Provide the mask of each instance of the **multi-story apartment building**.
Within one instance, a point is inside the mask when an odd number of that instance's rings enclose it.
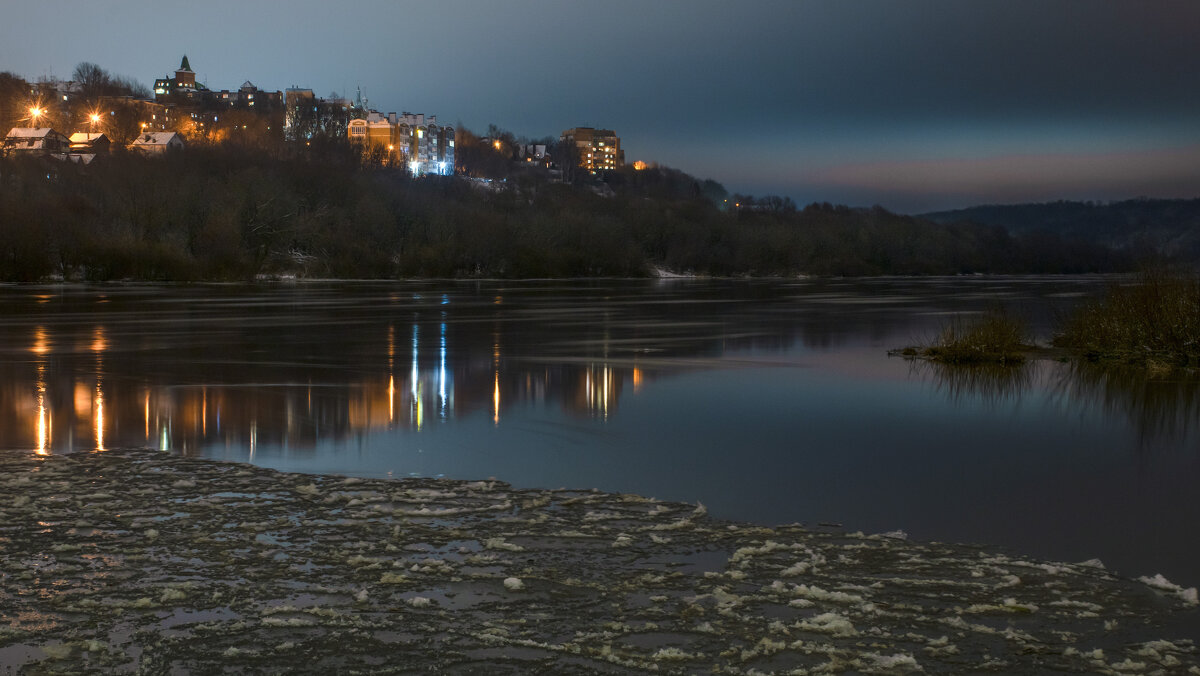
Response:
[[[622,168],[625,164],[624,153],[620,146],[620,138],[611,130],[596,129],[588,127],[578,127],[564,131],[559,140],[564,144],[573,144],[578,154],[577,164],[593,174]]]
[[[436,116],[404,112],[398,115],[393,112],[386,115],[371,110],[365,117],[351,120],[346,133],[351,142],[363,144],[364,150],[378,155],[384,163],[407,167],[414,175],[436,174],[448,175],[453,173],[455,165],[454,128],[449,125],[438,125]]]

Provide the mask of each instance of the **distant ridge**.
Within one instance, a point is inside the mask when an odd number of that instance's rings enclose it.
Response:
[[[966,222],[1003,227],[1012,235],[1024,238],[1051,235],[1083,240],[1124,251],[1142,258],[1156,255],[1180,262],[1200,263],[1200,199],[1160,199],[1136,198],[1128,200],[1109,202],[1090,202],[1064,201],[1007,205],[983,205],[962,209],[927,213],[920,216],[942,224]]]

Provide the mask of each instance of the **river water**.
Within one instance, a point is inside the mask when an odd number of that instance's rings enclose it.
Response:
[[[763,281],[343,282],[242,286],[0,286],[0,448],[49,453],[147,446],[178,454],[252,463],[283,470],[379,477],[497,478],[520,487],[594,488],[704,504],[714,516],[766,523],[835,523],[850,531],[906,531],[913,539],[987,543],[1027,555],[1069,562],[1093,558],[1128,576],[1161,574],[1188,587],[1200,583],[1200,504],[1194,493],[1200,474],[1200,390],[1194,382],[1091,371],[1048,360],[1010,371],[952,371],[887,356],[887,350],[931,338],[945,322],[1001,304],[1027,317],[1040,341],[1047,341],[1057,316],[1112,281],[1094,277],[969,278]]]

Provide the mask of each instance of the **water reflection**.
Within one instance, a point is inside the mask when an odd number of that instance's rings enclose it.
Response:
[[[641,394],[649,383],[668,374],[721,367],[732,353],[745,364],[789,354],[782,363],[863,339],[884,349],[934,326],[946,312],[969,310],[1034,280],[837,281],[730,284],[529,285],[453,285],[454,294],[419,284],[409,293],[390,287],[338,285],[275,289],[58,288],[54,293],[8,291],[9,314],[0,324],[0,346],[25,343],[27,359],[11,352],[0,368],[3,374],[0,446],[32,448],[38,452],[137,445],[187,453],[221,447],[254,453],[265,444],[293,450],[313,449],[323,441],[353,439],[376,432],[417,433],[479,414],[501,429],[512,406],[555,406],[574,417],[608,424],[618,415],[621,398]],[[964,370],[925,364],[916,368],[951,396],[1008,399],[1033,385],[1031,369]],[[1098,280],[1048,284],[1050,292],[1031,294],[1024,302],[1051,315],[1051,296]],[[1173,396],[1157,387],[1154,402],[1129,407],[1166,424],[1166,399],[1190,391],[1181,386]],[[1079,391],[1114,387],[1109,381],[1083,378]],[[411,352],[405,369],[399,351],[406,338]],[[1174,414],[1177,421],[1195,415],[1194,408]]]
[[[1036,396],[1048,391],[1051,401],[1064,410],[1078,410],[1082,407],[1098,407],[1106,417],[1126,418],[1136,433],[1140,447],[1144,448],[1159,442],[1185,438],[1195,429],[1200,417],[1200,374],[1182,371],[1163,374],[1150,373],[1144,368],[1102,366],[1087,362],[1032,361],[1019,365],[953,365],[920,360],[910,360],[910,374],[933,384],[935,390],[957,404],[981,401],[991,406],[1018,403],[1027,395]]]
[[[251,459],[264,442],[294,450],[316,447],[322,440],[347,439],[376,431],[392,430],[426,432],[432,410],[438,425],[485,410],[496,428],[501,425],[507,406],[555,402],[569,412],[603,421],[615,412],[624,381],[634,380],[639,388],[648,375],[640,368],[618,368],[602,363],[545,365],[533,363],[513,364],[503,360],[499,339],[493,342],[486,369],[479,367],[468,351],[455,360],[448,322],[439,322],[429,347],[422,344],[422,325],[413,323],[411,364],[407,372],[395,373],[395,326],[387,326],[386,348],[377,358],[382,374],[375,376],[369,360],[355,361],[359,377],[317,382],[306,369],[287,369],[282,382],[259,382],[248,372],[249,382],[144,383],[138,359],[123,355],[105,358],[109,344],[103,327],[96,327],[87,346],[88,358],[80,351],[57,353],[48,347],[57,340],[53,328],[37,328],[32,363],[7,361],[0,366],[5,381],[0,397],[6,404],[5,418],[21,421],[0,431],[0,446],[31,447],[38,452],[150,445],[165,451],[195,452],[206,446],[245,447]],[[32,380],[33,398],[24,398],[19,394],[26,379]],[[202,362],[187,376],[192,379],[208,376]],[[15,431],[23,429],[35,432],[27,442]]]
[[[966,399],[980,399],[991,404],[996,404],[1017,400],[1035,384],[1036,366],[1031,362],[1020,364],[978,364],[972,365],[950,364],[914,359],[909,361],[913,376],[933,382],[936,389],[953,401],[960,402]]]
[[[1144,449],[1163,439],[1187,437],[1200,420],[1200,375],[1194,372],[1152,373],[1143,368],[1120,368],[1104,367],[1080,361],[1061,371],[1056,386],[1057,395],[1064,401],[1089,401],[1101,408],[1107,416],[1127,417],[1136,431],[1140,447]]]

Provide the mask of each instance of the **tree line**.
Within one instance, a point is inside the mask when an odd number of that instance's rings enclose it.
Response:
[[[177,156],[156,159],[119,151],[83,166],[43,158],[11,157],[0,160],[0,278],[5,281],[72,280],[245,280],[274,276],[329,278],[646,276],[660,268],[703,275],[918,275],[988,273],[1077,273],[1131,269],[1130,256],[1084,241],[1043,234],[1030,239],[1016,238],[1001,227],[931,221],[884,211],[814,203],[803,208],[772,198],[753,203],[753,208],[731,207],[722,186],[669,168],[625,169],[579,185],[549,180],[535,173],[514,174],[505,182],[486,183],[461,177],[413,177],[403,170],[368,166],[349,143],[316,143],[303,153],[266,153],[235,144],[194,147]]]

